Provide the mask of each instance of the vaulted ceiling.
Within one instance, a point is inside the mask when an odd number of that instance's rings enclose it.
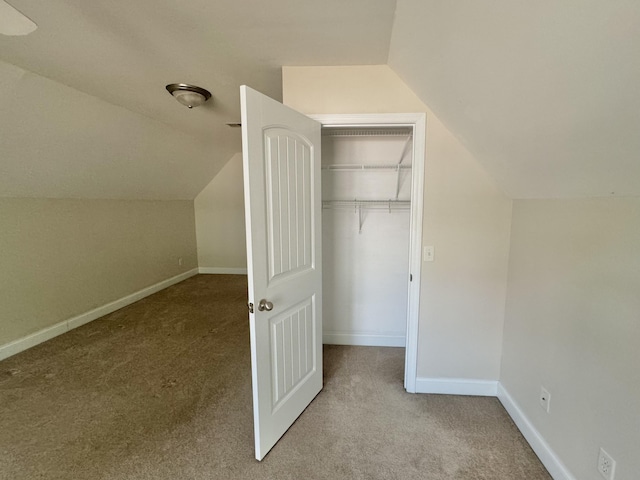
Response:
[[[145,120],[158,138],[157,146],[138,147],[130,127],[126,143],[132,153],[111,158],[108,147],[97,154],[89,141],[79,156],[60,148],[63,165],[47,157],[47,148],[34,151],[22,147],[29,135],[8,118],[0,119],[3,130],[21,141],[0,140],[0,168],[12,173],[0,178],[0,195],[168,198],[193,198],[240,145],[239,133],[224,124],[239,120],[238,86],[245,83],[275,98],[281,98],[281,65],[334,65],[389,64],[480,161],[504,191],[513,197],[542,197],[640,194],[640,5],[636,0],[492,1],[393,0],[307,1],[285,0],[155,0],[92,2],[81,0],[7,0],[39,26],[27,37],[0,37],[0,60],[120,107]],[[180,106],[163,88],[173,82],[195,83],[212,91],[215,101],[192,111]],[[14,95],[0,92],[1,107],[21,108]],[[29,119],[28,126],[41,131],[45,126]],[[104,135],[117,135],[117,124],[108,127]],[[32,95],[24,93],[24,104],[33,105]],[[8,83],[14,74],[5,73],[0,81]]]
[[[451,2],[436,0],[399,0],[388,63],[415,92],[466,145],[507,194],[516,197],[569,197],[640,194],[640,3],[636,0],[535,0],[458,0]]]

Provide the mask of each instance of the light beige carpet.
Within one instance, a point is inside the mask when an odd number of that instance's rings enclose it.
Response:
[[[246,307],[246,277],[200,275],[0,363],[0,479],[64,479],[157,480],[264,479],[546,479],[550,477],[495,398],[407,394],[402,387],[404,349],[393,348],[324,346],[325,388],[262,463],[254,461],[248,323]]]

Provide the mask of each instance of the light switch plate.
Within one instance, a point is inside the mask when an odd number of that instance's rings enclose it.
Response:
[[[434,247],[432,246],[425,246],[424,249],[424,261],[427,262],[432,262],[434,259]]]

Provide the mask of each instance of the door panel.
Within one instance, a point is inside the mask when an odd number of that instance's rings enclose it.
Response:
[[[282,278],[294,273],[313,268],[312,257],[314,246],[311,224],[313,214],[308,196],[311,191],[312,172],[311,147],[307,140],[281,128],[268,128],[264,133],[266,143],[267,221],[270,250],[269,255],[269,281]]]
[[[254,305],[250,320],[255,445],[256,459],[261,460],[319,392],[322,388],[321,205],[320,192],[320,124],[243,85],[241,89],[244,177],[249,295],[249,302]],[[268,308],[259,309],[261,302]]]
[[[317,366],[314,349],[315,325],[313,302],[313,297],[307,299],[278,316],[271,319],[271,355],[273,382],[273,407],[275,412],[285,402],[289,395],[294,393],[298,386],[304,383],[309,375],[315,373]]]

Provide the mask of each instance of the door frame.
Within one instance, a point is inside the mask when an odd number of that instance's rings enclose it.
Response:
[[[408,393],[416,393],[420,298],[421,284],[423,213],[424,203],[424,169],[426,146],[426,113],[381,113],[379,114],[313,114],[307,116],[321,123],[323,127],[347,127],[351,128],[368,127],[405,126],[413,129],[412,172],[409,262],[409,269],[412,279],[408,283],[408,301],[405,358],[404,386]]]

